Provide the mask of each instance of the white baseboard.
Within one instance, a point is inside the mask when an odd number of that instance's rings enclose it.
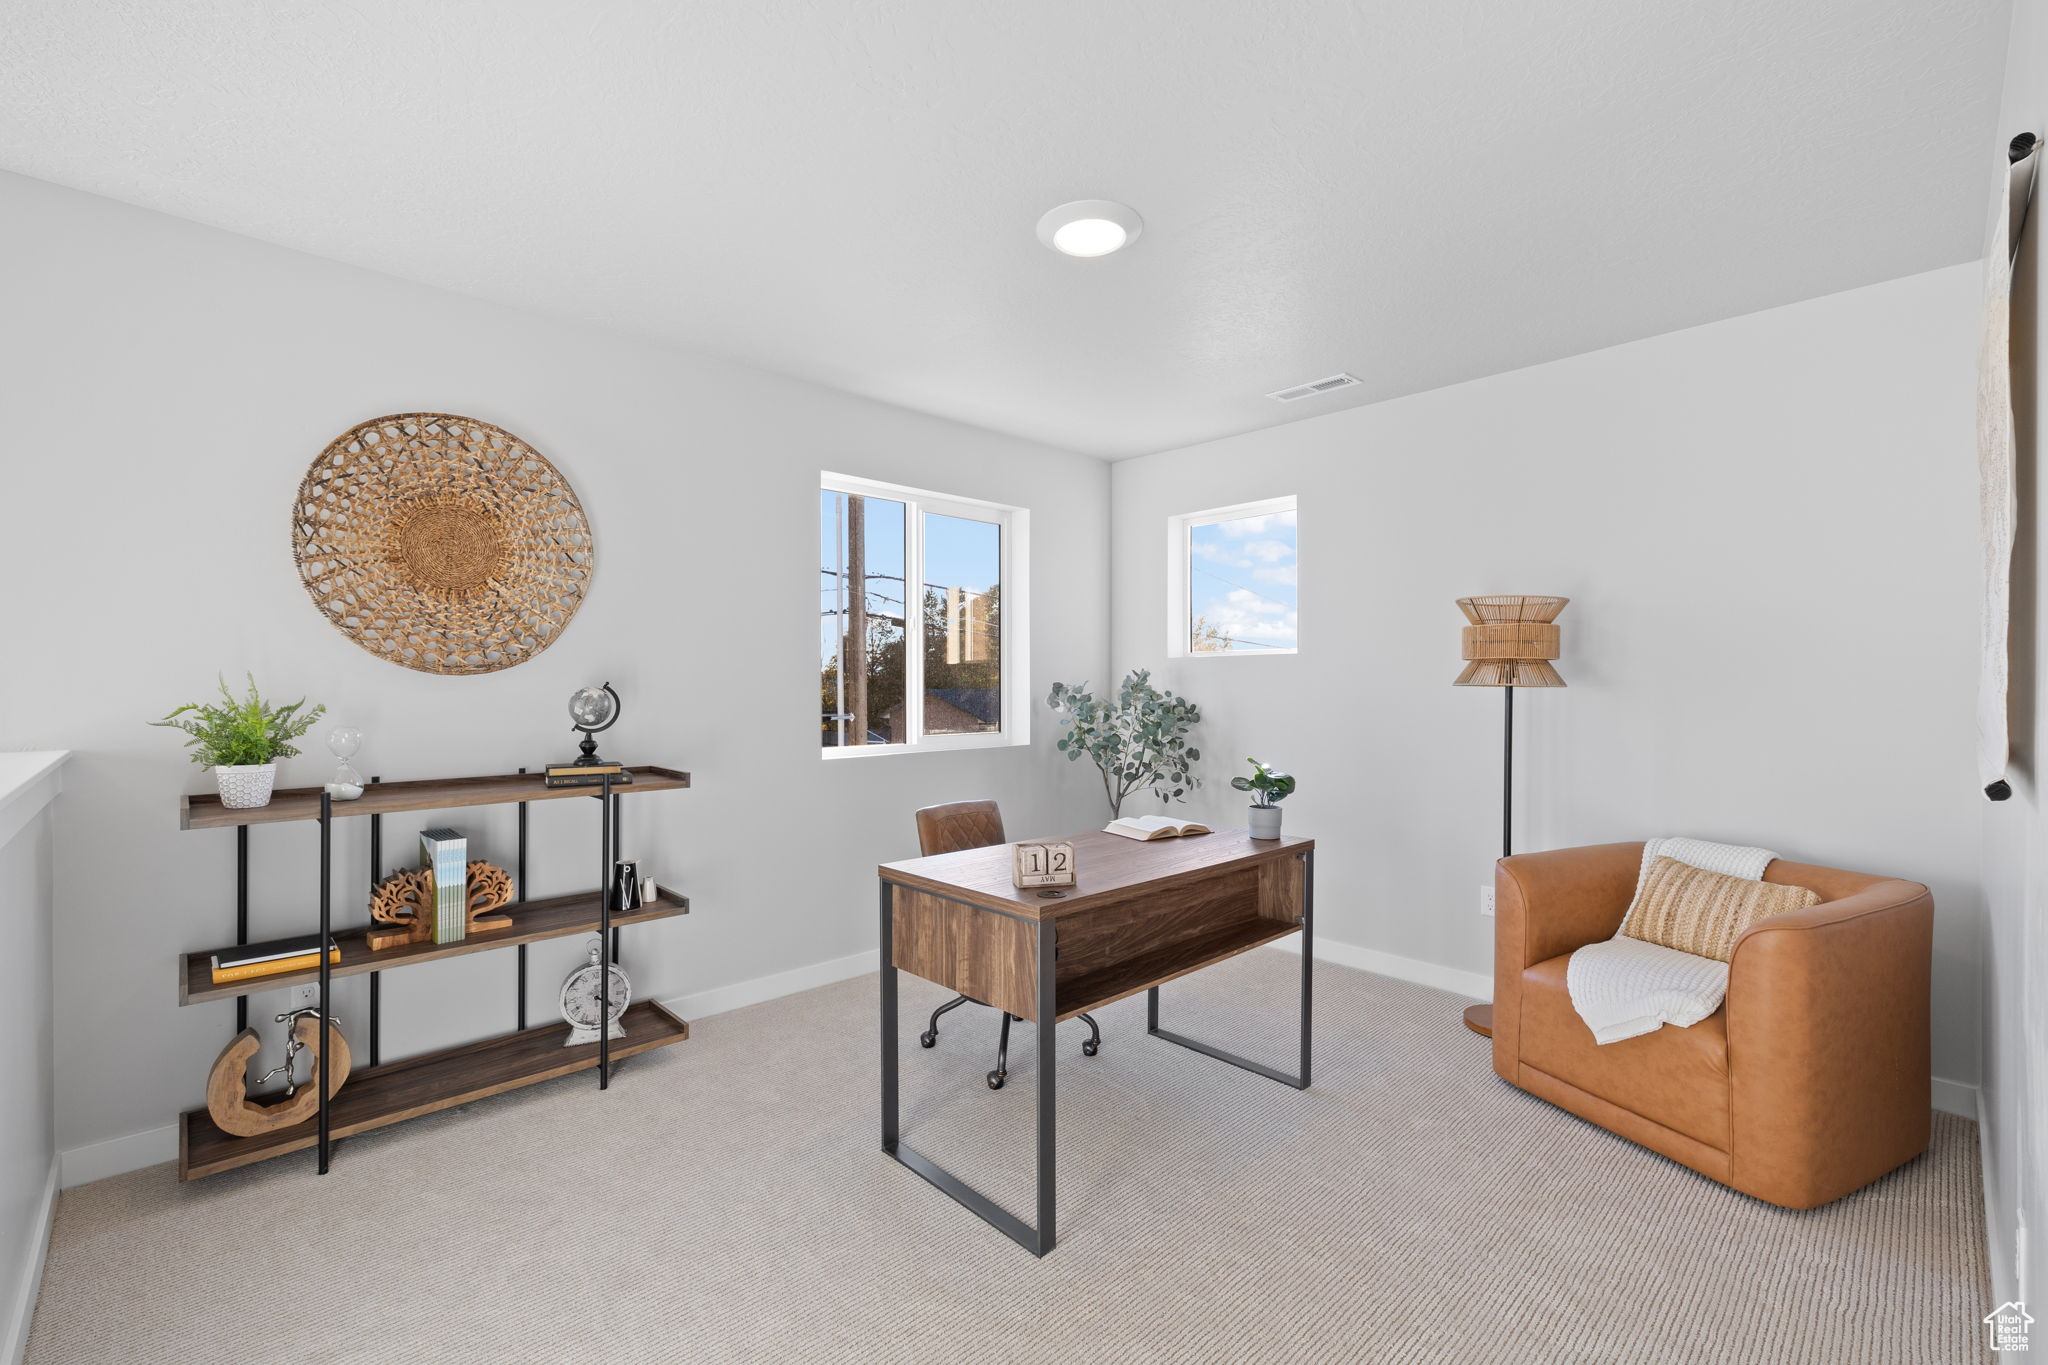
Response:
[[[1931,1104],[1935,1110],[1975,1120],[1979,1119],[1979,1090],[1975,1085],[1936,1076],[1931,1079]]]
[[[875,949],[675,998],[662,1003],[687,1019],[699,1019],[875,972],[879,969],[879,950]]]
[[[685,1018],[700,1019],[874,972],[879,968],[879,950],[866,950],[851,955],[666,1000],[662,1003]],[[65,1189],[176,1159],[178,1127],[174,1124],[61,1152],[61,1187]],[[1429,986],[1479,1000],[1491,999],[1491,976],[1318,937],[1315,954],[1319,960]],[[1933,1083],[1933,1107],[1966,1117],[1978,1117],[1978,1092],[1975,1086],[1936,1077]],[[1284,951],[1299,953],[1299,937],[1291,937],[1268,946]]]
[[[1444,990],[1482,1000],[1492,999],[1492,980],[1489,976],[1318,937],[1315,955],[1320,960]],[[1982,1131],[1978,1086],[1937,1076],[1931,1079],[1930,1106],[1939,1111],[1977,1120]],[[1299,953],[1299,937],[1290,937],[1268,946],[1293,953]]]
[[[1492,999],[1492,979],[1490,974],[1477,973],[1345,943],[1319,936],[1315,943],[1315,957],[1319,960],[1444,990],[1483,1001]],[[1298,955],[1301,939],[1290,936],[1267,946]]]
[[[169,1124],[158,1128],[65,1150],[60,1155],[61,1167],[60,1184],[66,1189],[176,1159],[178,1147],[178,1126]]]
[[[42,1197],[36,1214],[27,1232],[31,1239],[31,1250],[15,1292],[5,1336],[0,1338],[0,1361],[7,1365],[19,1365],[24,1358],[48,1249],[52,1222],[59,1185],[59,1161],[53,1157]]]
[[[679,997],[663,1002],[685,1018],[698,1019],[877,971],[879,950],[869,950],[848,956]],[[66,1189],[176,1159],[178,1127],[174,1124],[62,1151],[60,1185]]]
[[[2017,1282],[2014,1249],[2000,1238],[2002,1199],[2003,1193],[1998,1184],[1998,1173],[1990,1146],[1991,1123],[1983,1093],[1979,1088],[1975,1115],[1979,1129],[1980,1164],[1990,1282],[1993,1301],[1999,1303],[2018,1300],[2023,1292]]]

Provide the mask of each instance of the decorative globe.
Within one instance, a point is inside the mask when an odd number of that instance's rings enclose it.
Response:
[[[569,703],[569,711],[578,728],[600,729],[615,717],[617,705],[612,695],[603,689],[584,687],[572,694]]]

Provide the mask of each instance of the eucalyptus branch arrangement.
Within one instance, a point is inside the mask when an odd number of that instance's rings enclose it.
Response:
[[[1273,769],[1253,758],[1247,759],[1255,771],[1252,777],[1237,776],[1230,781],[1235,790],[1254,793],[1254,805],[1269,808],[1275,806],[1296,790],[1297,782],[1292,775]]]
[[[1089,692],[1085,682],[1074,688],[1055,681],[1047,701],[1069,730],[1056,743],[1072,762],[1087,755],[1099,768],[1112,819],[1119,818],[1124,798],[1146,787],[1163,801],[1182,800],[1199,782],[1190,769],[1201,756],[1186,738],[1201,718],[1197,704],[1151,685],[1148,670],[1135,670],[1121,682],[1114,699],[1099,699]]]
[[[278,708],[263,701],[251,674],[246,697],[237,699],[220,680],[221,703],[193,703],[182,706],[150,725],[178,729],[187,734],[193,761],[203,767],[258,766],[301,753],[290,741],[303,737],[325,712],[323,705],[304,712],[305,699]]]

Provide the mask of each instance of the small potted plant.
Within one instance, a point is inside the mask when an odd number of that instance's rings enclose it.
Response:
[[[302,713],[305,699],[277,708],[263,701],[250,675],[246,697],[237,700],[220,681],[221,703],[187,703],[153,724],[186,732],[194,763],[214,769],[223,806],[247,810],[267,805],[273,790],[277,759],[301,753],[290,741],[303,736],[325,712],[323,705]]]
[[[1296,790],[1297,782],[1293,776],[1271,768],[1255,759],[1247,759],[1255,771],[1252,777],[1239,776],[1232,779],[1231,785],[1236,790],[1256,793],[1249,810],[1249,832],[1251,838],[1259,840],[1279,839],[1281,832],[1281,811],[1278,804]]]

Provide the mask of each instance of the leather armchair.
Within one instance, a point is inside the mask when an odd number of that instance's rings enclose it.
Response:
[[[1667,1025],[1654,1033],[1600,1047],[1570,1004],[1564,971],[1571,951],[1616,933],[1633,895],[1644,845],[1634,841],[1512,856],[1498,862],[1493,1061],[1503,1080],[1746,1194],[1787,1208],[1815,1208],[1862,1187],[1923,1152],[1930,1141],[1929,985],[1933,906],[1927,887],[1906,881],[1778,860],[1767,867],[1764,880],[1810,887],[1823,903],[1757,922],[1736,942],[1723,1008],[1690,1029]]]

